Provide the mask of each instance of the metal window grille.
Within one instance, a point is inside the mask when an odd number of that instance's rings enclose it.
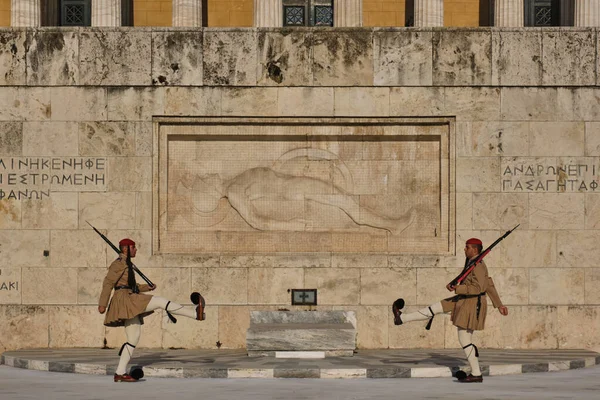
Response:
[[[305,26],[305,7],[301,6],[284,6],[284,26]]]
[[[61,16],[60,21],[62,26],[91,26],[91,4],[90,0],[61,0]]]
[[[534,8],[534,26],[552,26],[552,7],[549,5],[536,5]]]
[[[282,0],[283,6],[283,26],[333,26],[334,23],[333,18],[333,0]]]
[[[333,27],[333,7],[329,6],[314,6],[315,13],[314,11],[315,18],[314,25],[317,26],[328,26]]]

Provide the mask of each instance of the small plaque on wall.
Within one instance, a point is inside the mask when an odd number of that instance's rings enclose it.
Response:
[[[317,305],[317,289],[291,289],[292,297],[292,305]]]

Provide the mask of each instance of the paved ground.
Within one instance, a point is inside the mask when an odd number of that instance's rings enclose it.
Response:
[[[450,377],[459,369],[468,370],[462,350],[433,349],[415,350],[363,350],[351,357],[336,357],[321,359],[286,359],[270,357],[248,357],[244,350],[140,350],[135,352],[131,365],[142,366],[147,377],[210,378],[407,378]],[[584,350],[503,350],[481,349],[480,362],[484,376],[492,376],[576,369],[594,366],[600,362],[600,354]],[[2,361],[8,366],[42,371],[108,375],[113,374],[118,360],[117,349],[47,349],[6,352],[2,355]]]
[[[462,384],[454,382],[453,378],[328,380],[322,379],[208,379],[196,378],[184,379],[152,378],[132,384],[113,383],[110,376],[71,374],[35,371],[0,366],[0,400],[24,399],[67,400],[128,399],[159,399],[196,400],[200,399],[223,400],[237,399],[250,400],[280,399],[285,400],[322,399],[342,400],[359,399],[459,399],[467,400],[506,399],[560,399],[597,400],[600,396],[600,366],[566,371],[492,377],[486,378],[482,384]]]

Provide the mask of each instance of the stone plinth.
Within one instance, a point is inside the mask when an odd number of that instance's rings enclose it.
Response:
[[[326,356],[352,356],[356,345],[356,320],[355,313],[351,311],[251,311],[250,316],[250,326],[247,332],[246,345],[249,356],[273,356],[280,352],[321,352]]]

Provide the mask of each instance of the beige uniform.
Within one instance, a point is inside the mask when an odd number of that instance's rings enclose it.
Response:
[[[125,321],[139,315],[141,323],[143,323],[143,317],[151,314],[153,311],[145,312],[145,311],[153,295],[136,294],[130,289],[115,290],[106,313],[104,323],[105,326],[123,326]],[[109,302],[109,299],[112,289],[119,286],[128,286],[128,269],[125,255],[121,254],[110,266],[107,274],[103,281],[102,290],[99,300],[99,306],[106,307]],[[138,286],[140,292],[145,292],[150,290],[149,286],[145,284]]]

